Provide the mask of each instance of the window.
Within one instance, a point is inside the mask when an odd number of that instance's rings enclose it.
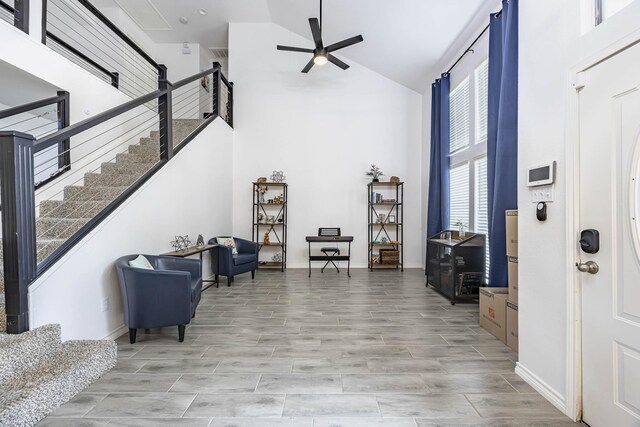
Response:
[[[451,129],[450,158],[450,229],[456,229],[455,224],[459,222],[466,224],[468,230],[486,235],[488,231],[487,161],[486,153],[487,145],[488,101],[488,61],[484,60],[479,66],[469,73],[450,93],[450,121]],[[489,267],[488,250],[489,242],[487,240],[487,272]]]
[[[470,98],[469,77],[462,82],[450,93],[450,153],[454,153],[469,146],[470,124],[470,112],[469,108],[470,102]]]
[[[450,229],[457,229],[456,223],[461,222],[467,225],[469,224],[469,203],[470,199],[469,188],[469,163],[464,163],[455,167],[450,170]]]

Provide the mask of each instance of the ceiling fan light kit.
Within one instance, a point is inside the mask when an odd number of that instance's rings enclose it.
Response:
[[[348,69],[349,65],[332,55],[331,53],[363,41],[362,35],[355,36],[350,38],[325,47],[322,38],[322,0],[320,0],[320,21],[316,18],[309,18],[309,22],[315,46],[314,49],[277,45],[277,50],[308,53],[312,53],[313,56],[307,65],[303,68],[302,73],[308,73],[315,64],[321,66],[330,62],[344,70]]]

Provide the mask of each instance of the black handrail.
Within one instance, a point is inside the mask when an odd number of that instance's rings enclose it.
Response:
[[[213,68],[206,70],[172,84],[172,86],[173,90],[177,89],[186,85],[200,78],[204,77],[213,73],[216,69],[216,67],[213,67]]]
[[[46,149],[58,143],[115,117],[156,99],[167,92],[158,90],[151,93],[108,110],[95,116],[91,117],[45,137],[40,140],[34,149],[34,154]]]
[[[111,78],[111,85],[118,88],[119,84],[119,76],[117,72],[112,72],[108,70],[104,67],[66,42],[50,32],[46,30],[46,36],[51,39],[58,44],[62,45],[66,49],[106,75]]]
[[[11,116],[24,113],[53,104],[63,101],[65,98],[62,94],[57,96],[37,101],[3,110],[0,110],[0,119],[4,119]]]
[[[11,13],[14,13],[14,8],[9,5],[1,0],[0,1],[0,8],[4,9],[7,11]]]
[[[160,71],[159,64],[154,61],[149,55],[134,42],[122,31],[105,16],[94,6],[90,2],[86,0],[79,0],[77,1],[87,9],[95,16],[112,31],[118,35],[123,41],[133,49],[148,62],[157,70]]]

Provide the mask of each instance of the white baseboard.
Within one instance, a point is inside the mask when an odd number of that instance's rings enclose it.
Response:
[[[525,367],[519,362],[516,363],[515,373],[518,375],[553,405],[564,414],[567,414],[565,398],[558,392]]]
[[[109,340],[114,340],[118,338],[128,331],[128,328],[123,323],[122,325],[112,331],[106,336],[102,339]]]

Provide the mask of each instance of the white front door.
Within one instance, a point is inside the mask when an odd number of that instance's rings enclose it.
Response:
[[[579,257],[584,269],[590,261],[599,265],[599,271],[583,272],[579,274],[582,293],[583,420],[593,427],[609,427],[640,426],[640,44],[630,47],[586,71],[586,85],[579,93],[580,105],[580,230],[593,229],[599,231],[600,247],[597,253],[591,254],[579,249]]]

